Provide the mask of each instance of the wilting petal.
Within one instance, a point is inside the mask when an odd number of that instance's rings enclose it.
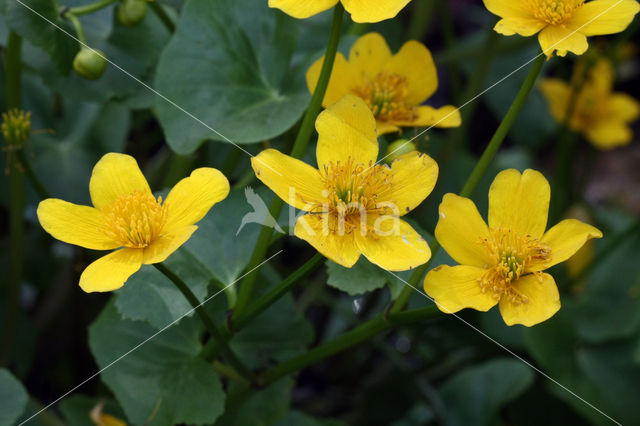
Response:
[[[175,185],[169,193],[164,203],[167,208],[167,222],[162,232],[172,232],[197,222],[204,217],[214,204],[226,198],[229,192],[229,182],[219,170],[211,168],[200,168],[193,171],[189,177],[184,178]]]
[[[121,245],[107,237],[104,231],[104,219],[101,211],[92,207],[76,205],[59,199],[46,199],[39,203],[37,214],[40,223],[44,230],[60,241],[94,250],[109,250],[117,248]]]
[[[452,267],[445,265],[441,265],[429,271],[424,280],[424,290],[435,302],[441,311],[447,313],[454,313],[465,308],[470,308],[481,311],[487,311],[497,304],[497,300],[489,293],[483,293],[479,281],[486,272],[484,269],[472,266],[460,265]]]
[[[135,191],[141,191],[145,193],[151,194],[150,188],[135,159],[129,155],[114,153],[108,153],[103,156],[94,167],[90,181],[90,193],[92,202],[95,207],[100,209],[110,204],[122,196],[130,194]]]
[[[640,9],[640,5],[635,0],[594,0],[586,3],[576,10],[566,24],[567,27],[574,29],[587,36],[601,35],[619,33],[626,29]]]
[[[337,0],[269,0],[268,7],[279,9],[291,16],[300,19],[304,19],[329,9],[339,2]]]
[[[341,0],[345,10],[351,14],[351,18],[355,22],[361,23],[365,22],[372,23],[378,22],[395,17],[401,9],[405,7],[409,2],[411,0],[388,0],[371,2],[371,0]]]
[[[148,246],[143,249],[143,264],[150,264],[162,262],[165,260],[174,252],[188,240],[198,227],[194,225],[190,225],[185,227],[163,235],[159,237]]]
[[[86,292],[104,292],[116,290],[122,287],[128,278],[133,274],[138,271],[142,264],[143,256],[143,249],[124,248],[113,252],[93,262],[85,269],[80,278],[80,287]]]
[[[535,238],[540,238],[546,229],[550,195],[550,189],[549,184],[545,177],[538,171],[528,169],[521,175],[516,169],[508,169],[499,173],[494,180],[489,190],[489,227],[496,229],[508,229],[520,235],[529,235]]]
[[[507,325],[521,324],[527,326],[532,326],[542,322],[550,318],[560,309],[561,305],[559,294],[556,284],[552,276],[545,273],[539,274],[529,274],[522,277],[511,285],[513,290],[520,296],[525,298],[526,302],[519,302],[515,303],[506,297],[502,297],[499,306],[502,317]]]
[[[335,103],[347,94],[351,93],[352,89],[359,84],[351,65],[346,60],[342,54],[338,52],[336,55],[329,83],[322,104],[325,107]],[[308,70],[306,74],[307,85],[310,93],[314,92],[319,78],[324,61],[324,56],[315,62]]]
[[[295,235],[311,244],[318,252],[337,263],[348,268],[352,267],[357,261],[360,256],[360,252],[357,247],[354,238],[353,232],[342,235],[334,231],[336,228],[336,224],[331,222],[331,216],[324,214],[306,214],[297,220],[295,228]]]
[[[408,86],[408,92],[404,100],[408,105],[417,105],[423,102],[435,92],[438,86],[438,78],[435,65],[430,51],[422,43],[415,41],[408,41],[402,47],[392,58],[388,60],[384,67],[384,71],[391,74],[397,74],[406,78]]]

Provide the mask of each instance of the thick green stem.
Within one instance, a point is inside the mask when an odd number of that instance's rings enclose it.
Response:
[[[259,375],[257,379],[259,385],[266,386],[281,377],[309,366],[367,340],[373,336],[396,326],[434,318],[440,315],[439,310],[434,306],[391,314],[386,319],[383,313],[365,323],[341,335],[336,338],[272,368]]]
[[[523,106],[544,64],[546,59],[543,54],[539,54],[535,60],[524,82],[506,114],[463,187],[459,195],[463,197],[470,197],[473,193],[479,182],[485,173]],[[390,309],[390,312],[397,312],[403,309],[411,296],[414,288],[427,271],[432,260],[440,249],[440,245],[435,239],[431,246],[432,256],[429,262],[417,268],[411,276],[408,282],[412,286],[406,285]]]
[[[9,194],[10,198],[9,215],[9,237],[10,257],[8,278],[6,286],[5,313],[4,317],[2,338],[0,346],[0,366],[8,365],[12,358],[15,341],[19,312],[19,300],[23,269],[24,239],[24,210],[25,206],[24,187],[24,175],[17,156],[13,150],[19,150],[23,147],[15,146],[9,146],[8,156],[9,170]],[[21,107],[21,59],[22,39],[17,33],[10,31],[8,38],[6,56],[6,105],[7,111]]]
[[[24,153],[24,150],[19,150],[16,154],[23,170],[26,175],[29,179],[33,187],[38,194],[42,199],[50,198],[50,194],[41,182],[31,167]]]
[[[97,11],[107,7],[112,4],[118,0],[101,0],[94,3],[82,6],[74,7],[70,8],[66,13],[70,13],[76,16],[86,15]]]
[[[300,158],[304,153],[307,147],[314,129],[314,124],[317,116],[320,111],[330,78],[339,42],[344,11],[343,6],[339,2],[334,9],[333,21],[323,64],[317,84],[291,151],[291,157]],[[249,303],[258,274],[258,270],[253,270],[240,283],[237,302],[234,308],[234,316],[239,315]],[[251,270],[261,263],[265,256],[270,242],[273,229],[269,227],[263,226],[247,269]],[[272,217],[277,219],[285,204],[277,195],[272,202],[269,210]]]
[[[162,5],[156,0],[149,2],[149,5],[153,11],[165,26],[170,33],[174,33],[176,28],[175,24],[164,9]]]
[[[68,12],[63,16],[71,22],[76,32],[79,42],[80,40],[81,48],[87,45],[87,40],[81,23],[77,16],[70,12]]]
[[[214,339],[220,347],[223,356],[228,363],[241,375],[249,382],[254,382],[253,374],[235,354],[228,345],[218,329],[198,299],[191,291],[184,281],[169,269],[162,263],[158,263],[153,265],[175,284],[192,306],[209,332],[211,339]]]

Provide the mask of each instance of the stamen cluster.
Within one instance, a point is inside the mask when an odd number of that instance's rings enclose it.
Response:
[[[376,75],[373,79],[369,79],[366,83],[354,89],[354,93],[365,101],[378,121],[409,121],[413,120],[417,117],[416,106],[409,105],[404,101],[409,91],[407,78],[399,74],[382,72]]]
[[[105,232],[107,236],[125,247],[136,248],[144,248],[153,242],[161,233],[166,221],[166,206],[162,206],[162,197],[154,198],[151,194],[140,191],[135,191],[127,195],[122,196],[112,203],[102,209],[105,219]]]
[[[528,0],[529,7],[535,17],[551,25],[560,25],[566,22],[571,17],[575,10],[582,6],[585,0]]]

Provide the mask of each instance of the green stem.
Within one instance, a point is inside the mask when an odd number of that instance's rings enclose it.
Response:
[[[24,172],[29,179],[33,187],[42,199],[51,198],[49,193],[36,175],[28,162],[23,150],[17,151],[18,160]]]
[[[175,284],[192,306],[206,327],[211,337],[219,344],[223,355],[227,362],[241,375],[249,382],[253,382],[253,374],[235,354],[228,345],[218,329],[198,299],[191,291],[184,281],[169,269],[162,263],[157,263],[153,265]]]
[[[412,6],[413,8],[409,25],[408,35],[408,39],[413,40],[422,40],[426,35],[433,16],[433,11],[438,2],[431,0],[414,0]]]
[[[229,366],[218,361],[213,361],[212,366],[214,370],[223,375],[247,387],[251,387],[251,382],[248,381],[241,375],[235,370]]]
[[[441,20],[442,18],[441,26],[443,34],[444,44],[447,50],[458,44],[456,40],[455,32],[452,14],[450,7],[450,2],[446,0],[440,0]],[[460,72],[460,68],[457,62],[454,62],[447,65],[449,73],[450,88],[453,99],[456,100],[460,99]]]
[[[88,45],[84,31],[81,23],[77,16],[69,11],[64,14],[64,17],[69,20],[72,24],[76,32],[78,40],[79,40],[82,48]]]
[[[473,193],[479,182],[485,173],[524,104],[546,60],[545,55],[539,54],[535,60],[524,82],[506,114],[463,187],[459,195],[463,197],[470,197]],[[441,247],[437,240],[434,240],[431,246],[432,255],[430,261],[416,269],[409,279],[408,283],[415,287],[423,276],[427,271],[433,259]],[[390,308],[390,312],[398,312],[403,309],[415,289],[410,286],[406,285],[399,296]]]
[[[396,326],[434,318],[440,315],[439,310],[434,306],[392,314],[385,318],[384,313],[347,332],[340,335],[334,339],[265,371],[258,376],[258,385],[265,386],[275,381],[281,377],[309,366],[367,340],[377,334]]]
[[[161,4],[156,0],[148,2],[148,4],[170,33],[174,33],[176,29],[176,25],[166,12]]]
[[[113,3],[114,3],[118,0],[101,0],[94,3],[82,6],[74,7],[70,8],[65,14],[65,18],[68,13],[78,16],[89,14],[97,11],[101,9],[105,8]]]
[[[9,217],[9,239],[10,255],[9,270],[6,293],[2,339],[0,347],[0,366],[5,366],[9,364],[12,358],[16,334],[19,313],[20,291],[23,269],[24,239],[24,210],[25,206],[24,187],[24,175],[15,151],[23,148],[16,146],[9,146],[8,156],[9,170],[9,192],[10,196]],[[7,111],[21,107],[21,74],[22,38],[16,33],[10,30],[8,38],[6,56],[6,105]]]
[[[291,151],[291,157],[300,158],[305,152],[314,129],[314,124],[317,116],[320,111],[330,78],[339,42],[344,9],[340,2],[335,6],[332,25],[323,64],[317,84]],[[234,308],[234,316],[240,314],[249,303],[258,274],[256,267],[261,263],[265,256],[270,242],[273,229],[269,227],[263,226],[247,269],[253,271],[246,276],[240,284],[237,302]],[[273,218],[278,218],[285,203],[276,195],[270,206],[270,213]]]

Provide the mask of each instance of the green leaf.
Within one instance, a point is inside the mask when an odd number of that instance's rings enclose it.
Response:
[[[71,395],[60,402],[60,410],[63,415],[65,420],[68,425],[77,426],[95,426],[90,417],[90,412],[98,403],[104,403],[102,412],[123,420],[124,414],[121,408],[111,399],[106,400],[102,398],[92,397],[81,395]]]
[[[29,8],[16,1],[5,2],[5,20],[7,25],[26,40],[47,52],[61,73],[68,74],[71,69],[73,59],[78,49],[78,43],[72,38],[54,26],[56,25],[62,28],[70,34],[75,34],[73,29],[59,15],[59,4],[53,0],[32,0],[24,2]]]
[[[246,399],[239,404],[235,405],[230,405],[225,413],[215,425],[218,426],[264,426],[271,425],[275,422],[283,418],[289,409],[291,397],[291,392],[293,388],[294,382],[291,378],[285,377],[267,387],[266,389],[252,392]],[[234,382],[230,388],[229,392],[230,396],[237,388]]]
[[[335,420],[320,419],[312,417],[302,412],[298,411],[291,411],[282,419],[273,425],[276,426],[289,426],[293,425],[298,426],[346,426],[346,423]]]
[[[155,88],[199,120],[197,120],[163,100],[158,100],[157,112],[171,149],[179,153],[192,153],[204,139],[223,141],[227,138],[237,143],[250,143],[262,141],[280,135],[294,125],[307,106],[309,95],[304,82],[304,70],[290,68],[291,58],[296,45],[297,27],[292,18],[268,8],[267,2],[251,0],[191,0],[185,5],[175,34],[161,56],[157,71]]]
[[[6,369],[0,369],[0,426],[12,426],[24,411],[28,401],[28,396],[26,391],[22,384]]]
[[[446,407],[446,413],[447,425],[488,425],[496,422],[500,408],[520,395],[530,386],[534,378],[533,370],[521,361],[512,359],[494,359],[478,366],[468,367],[451,378],[441,387],[442,397]]]
[[[225,395],[218,377],[211,366],[197,356],[201,349],[199,337],[203,331],[199,323],[187,318],[154,336],[157,331],[146,323],[121,319],[113,304],[109,303],[89,330],[89,344],[98,366],[102,369],[101,378],[113,392],[131,422],[137,424],[164,425],[168,426],[181,423],[196,424],[213,423],[224,411]]]
[[[353,296],[362,294],[383,287],[387,281],[387,277],[384,270],[371,263],[362,255],[357,263],[351,268],[346,268],[330,260],[326,261],[328,276],[327,284]]]

